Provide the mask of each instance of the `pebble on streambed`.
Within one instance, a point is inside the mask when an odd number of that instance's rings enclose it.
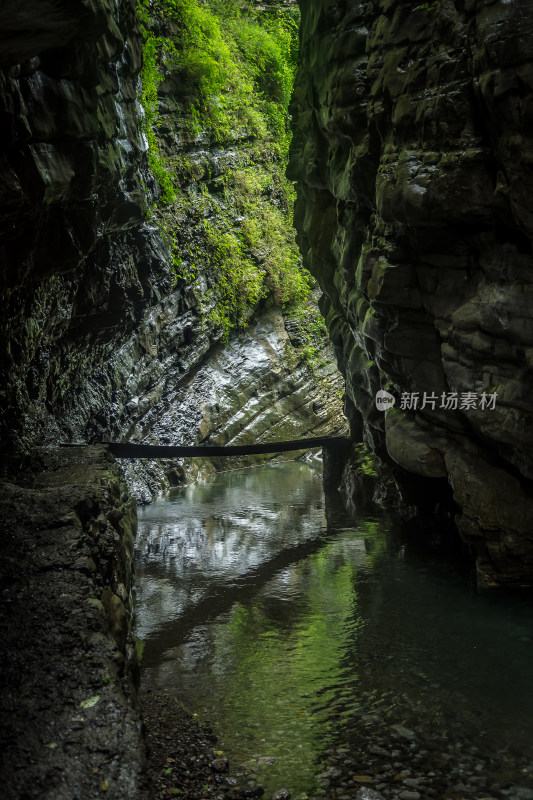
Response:
[[[367,787],[362,787],[357,793],[354,800],[383,800],[383,796],[376,791],[372,789]]]
[[[148,769],[154,790],[155,800],[166,800],[174,795],[182,800],[198,800],[209,797],[215,800],[253,800],[265,794],[261,786],[243,786],[234,778],[229,777],[230,766],[229,761],[220,751],[213,751],[217,739],[210,727],[201,724],[183,708],[178,699],[164,692],[159,691],[141,694],[139,702],[144,721],[148,760]],[[275,800],[287,800],[290,796],[287,790],[282,789],[276,793]],[[243,776],[243,780],[252,776]]]
[[[427,731],[423,738],[427,749],[411,750],[415,735],[412,729],[394,725],[378,734],[375,729],[371,745],[362,734],[361,742],[327,750],[329,767],[322,775],[323,789],[308,800],[436,800],[440,798],[468,798],[478,800],[533,800],[533,788],[511,784],[511,775],[525,774],[525,762],[518,764],[503,753],[498,753],[502,781],[497,784],[487,771],[489,766],[474,748],[469,752],[464,745],[446,743],[434,730],[435,741],[431,742]],[[230,776],[230,763],[221,750],[214,750],[217,740],[211,729],[186,712],[176,698],[163,692],[150,692],[141,696],[140,703],[145,723],[150,772],[156,800],[166,800],[175,794],[182,800],[254,800],[264,795],[264,789],[255,782],[252,768],[234,777]],[[269,800],[290,800],[291,794],[287,788],[281,788],[271,794]],[[269,756],[257,756],[264,765],[276,760]],[[373,782],[373,786],[355,786],[360,781]],[[415,737],[422,740],[419,730]],[[399,747],[398,751],[393,749],[395,742]]]

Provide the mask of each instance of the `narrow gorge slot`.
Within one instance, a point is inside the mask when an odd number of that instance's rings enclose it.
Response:
[[[299,0],[72,0],[5,0],[0,11],[0,268],[2,275],[2,332],[0,616],[3,632],[1,713],[3,794],[7,799],[144,798],[315,800],[527,800],[533,796],[530,655],[533,569],[531,318],[533,8],[527,0]]]

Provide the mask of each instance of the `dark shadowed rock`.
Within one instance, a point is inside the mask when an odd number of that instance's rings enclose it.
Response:
[[[432,494],[448,503],[447,480],[461,509],[457,521],[462,536],[477,549],[479,579],[482,584],[530,585],[533,581],[533,440],[533,380],[531,368],[533,319],[532,194],[533,8],[529,3],[469,2],[461,4],[445,0],[417,6],[409,0],[347,3],[342,0],[302,1],[302,50],[294,102],[295,132],[290,173],[298,182],[296,221],[304,261],[319,281],[324,294],[322,307],[346,382],[346,407],[354,437],[365,442],[401,476],[411,473],[409,505],[416,505]],[[386,413],[377,409],[373,399],[378,389],[387,389],[397,401]]]
[[[45,795],[60,798],[109,796],[118,799],[148,800],[150,796],[140,718],[136,709],[135,688],[139,678],[136,648],[130,631],[133,545],[137,521],[135,503],[128,496],[115,464],[103,447],[43,449],[34,453],[33,467],[19,484],[0,483],[2,590],[0,597],[3,643],[1,651],[2,691],[0,695],[2,795],[6,800],[35,799]],[[114,527],[107,519],[120,520]]]

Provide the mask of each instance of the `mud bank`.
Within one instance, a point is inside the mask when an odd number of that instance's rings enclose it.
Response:
[[[130,626],[133,541],[136,529],[136,506],[125,490],[115,463],[103,447],[39,449],[25,471],[0,486],[1,564],[0,623],[2,627],[0,725],[3,795],[6,800],[41,798],[56,800],[99,797],[142,800],[150,795],[140,717],[136,707],[137,660]]]

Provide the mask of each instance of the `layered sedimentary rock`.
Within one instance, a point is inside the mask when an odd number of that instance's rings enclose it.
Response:
[[[182,242],[184,264],[193,249],[197,263],[195,280],[177,279],[169,250],[156,225],[147,219],[147,209],[160,191],[148,169],[142,110],[137,101],[142,48],[134,0],[97,0],[65,6],[42,1],[19,9],[13,4],[1,12],[0,133],[0,270],[4,290],[1,324],[3,348],[0,420],[0,437],[3,451],[28,452],[36,445],[132,438],[138,441],[196,443],[208,435],[201,417],[205,406],[231,407],[231,398],[221,398],[222,384],[212,385],[204,378],[202,399],[195,401],[192,388],[184,398],[184,387],[198,387],[197,369],[216,356],[223,330],[207,321],[213,302],[213,277],[203,265],[210,260],[196,234],[197,217],[189,210],[194,196],[221,181],[238,156],[240,141],[214,145],[206,131],[192,132],[185,118],[189,101],[179,81],[165,80],[160,87],[160,146],[168,157],[188,164],[172,228]],[[136,477],[136,495],[145,499],[177,479],[174,464],[166,470],[153,464],[141,485]],[[292,363],[306,387],[310,394],[316,390],[301,347]],[[253,377],[247,389],[245,375],[238,375],[241,406],[265,386]],[[278,382],[279,395],[290,395],[291,389]],[[291,349],[286,335],[277,355]],[[233,364],[233,369],[247,369],[247,358]],[[222,415],[213,428],[222,436]],[[264,318],[276,320],[272,335],[277,336],[279,316]],[[183,423],[176,427],[176,413]]]
[[[149,403],[147,396],[131,399],[137,408],[134,424],[125,432],[124,439],[169,445],[195,442],[205,444],[242,444],[346,433],[347,423],[342,411],[342,379],[335,365],[329,342],[322,340],[311,365],[302,357],[299,346],[300,325],[294,321],[287,322],[276,307],[261,314],[245,331],[236,335],[226,344],[212,348],[199,365],[180,380],[178,372],[166,371]],[[181,484],[215,469],[239,468],[273,457],[258,456],[204,459],[176,459],[161,461],[123,461],[125,476],[136,500],[149,503],[159,490]],[[286,454],[292,459],[304,453]]]
[[[529,3],[486,0],[417,2],[302,1],[301,63],[294,106],[296,132],[290,174],[298,180],[297,228],[305,263],[317,277],[324,292],[323,309],[346,381],[347,409],[354,436],[367,442],[382,459],[395,462],[416,489],[409,502],[420,502],[433,485],[444,502],[448,481],[460,510],[457,519],[461,534],[476,550],[479,576],[482,583],[518,585],[533,583],[532,310],[533,275],[531,198],[533,190],[533,9]],[[387,389],[396,402],[386,413],[375,405],[375,393]]]
[[[19,449],[93,427],[108,429],[113,422],[112,396],[120,377],[112,355],[139,322],[148,304],[154,303],[169,286],[164,248],[157,231],[144,223],[148,192],[153,183],[146,166],[138,121],[137,78],[141,63],[141,44],[136,17],[136,5],[130,0],[100,1],[89,4],[73,4],[69,10],[51,4],[66,45],[40,32],[51,9],[45,3],[28,4],[16,38],[20,47],[7,49],[0,78],[1,149],[0,252],[3,301],[2,444]]]

